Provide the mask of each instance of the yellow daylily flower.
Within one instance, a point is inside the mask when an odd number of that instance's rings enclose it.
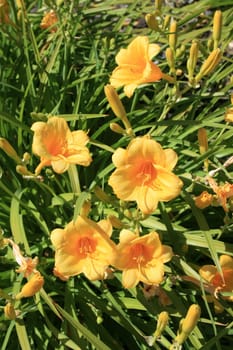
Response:
[[[149,39],[145,36],[138,36],[132,41],[126,49],[121,49],[116,56],[116,62],[118,67],[114,69],[110,78],[110,82],[112,86],[116,88],[124,86],[124,91],[127,97],[131,97],[138,86],[142,84],[149,83],[157,81],[161,79],[163,75],[160,69],[156,64],[152,62],[152,58],[160,52],[160,47],[156,44],[149,44]]]
[[[118,148],[114,153],[112,159],[114,164],[117,168],[112,174],[109,179],[109,184],[118,198],[127,201],[136,201],[139,207],[143,213],[148,214],[152,213],[157,207],[159,201],[168,201],[179,195],[183,183],[172,171],[177,161],[177,154],[171,149],[163,150],[160,144],[146,136],[142,137],[137,137],[131,141],[126,149]]]
[[[86,217],[78,216],[75,222],[71,221],[63,230],[59,228],[52,231],[51,236],[51,240],[55,249],[55,271],[59,271],[59,275],[66,278],[83,273],[90,280],[96,280],[105,278],[105,273],[109,265],[112,265],[115,258],[115,245],[110,238],[112,230],[112,226],[108,220],[101,220],[100,222],[96,223]]]
[[[70,164],[78,164],[84,166],[88,166],[92,160],[88,149],[86,145],[89,139],[86,133],[81,130],[71,132],[66,121],[62,118],[56,117],[52,117],[48,119],[47,123],[43,122],[35,122],[31,128],[34,132],[32,148],[33,153],[39,156],[41,161],[34,172],[38,175],[44,166],[51,166],[56,173],[63,173],[68,169]]]
[[[218,272],[217,267],[213,265],[204,265],[204,266],[200,268],[199,272],[202,278],[206,281],[213,287],[214,293],[219,292],[233,292],[233,259],[231,256],[225,255],[221,255],[219,259],[220,264],[222,271],[222,275]],[[224,296],[223,298],[226,300],[233,302],[233,295],[231,296]]]
[[[114,265],[116,268],[123,271],[122,276],[122,283],[125,288],[131,288],[136,286],[140,281],[149,285],[162,283],[164,275],[164,263],[171,260],[173,253],[171,247],[162,244],[157,233],[153,232],[143,236],[139,236],[133,232],[123,229],[120,234],[120,241],[117,247],[117,258]]]

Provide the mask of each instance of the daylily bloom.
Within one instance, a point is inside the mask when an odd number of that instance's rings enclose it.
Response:
[[[153,232],[143,236],[139,236],[133,232],[123,229],[120,234],[120,241],[117,247],[117,258],[114,265],[116,268],[123,271],[122,276],[122,283],[125,288],[131,288],[136,286],[140,281],[147,284],[158,284],[163,281],[164,273],[164,263],[171,260],[173,253],[171,247],[162,244],[157,233]]]
[[[91,156],[86,145],[89,139],[86,133],[81,130],[71,132],[65,120],[58,117],[52,117],[48,119],[47,123],[43,122],[35,122],[31,128],[34,132],[32,148],[33,153],[39,156],[41,161],[34,173],[38,175],[44,166],[51,166],[56,173],[63,173],[68,169],[70,164],[77,164],[87,166],[91,163]]]
[[[109,184],[113,189],[118,198],[127,201],[136,201],[139,207],[143,213],[148,214],[154,211],[157,207],[159,201],[168,201],[179,195],[182,186],[182,182],[172,171],[177,161],[177,154],[171,149],[163,150],[160,144],[146,136],[142,137],[137,137],[131,141],[126,149],[118,148],[114,153],[112,159],[114,164],[117,168],[112,174],[109,179]]]
[[[116,88],[124,86],[124,91],[127,97],[131,97],[137,87],[142,84],[149,83],[157,81],[161,79],[163,75],[160,69],[156,64],[152,62],[152,58],[159,53],[160,47],[156,44],[149,44],[148,38],[144,36],[138,36],[132,41],[126,49],[121,49],[116,56],[116,62],[118,67],[114,69],[110,78],[110,84]]]
[[[112,226],[108,220],[101,220],[100,222],[96,223],[86,217],[78,216],[77,221],[72,221],[63,229],[58,228],[52,231],[51,236],[51,240],[55,249],[55,271],[59,271],[60,275],[67,277],[73,276],[82,273],[90,280],[104,279],[106,270],[113,262],[115,254],[115,245],[110,238],[112,230]]]
[[[233,294],[233,259],[231,256],[225,255],[221,255],[219,259],[220,264],[222,271],[222,276],[220,273],[217,269],[217,267],[213,265],[204,265],[204,266],[200,268],[199,272],[202,278],[209,283],[212,288],[215,296],[217,292],[232,292]],[[231,296],[223,296],[224,299],[233,302],[233,295]]]

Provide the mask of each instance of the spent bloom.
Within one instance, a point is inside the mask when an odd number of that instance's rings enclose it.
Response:
[[[123,229],[120,234],[120,241],[117,247],[117,258],[114,265],[116,268],[123,271],[122,276],[122,283],[125,288],[131,288],[136,286],[140,281],[147,284],[158,284],[162,282],[164,275],[164,263],[170,261],[173,255],[171,247],[162,244],[157,233],[156,232],[152,232],[143,236],[139,236],[133,232]]]
[[[72,131],[69,128],[66,121],[62,118],[56,117],[50,117],[47,122],[35,122],[31,128],[34,132],[32,147],[32,152],[40,157],[40,163],[34,172],[38,175],[44,166],[51,166],[56,173],[63,173],[68,169],[70,164],[78,164],[84,166],[88,166],[91,162],[91,156],[86,145],[89,139],[86,133],[82,130]]]
[[[19,268],[15,272],[22,273],[24,277],[28,278],[31,274],[37,272],[36,267],[38,263],[38,257],[32,258],[28,257],[24,257],[21,252],[19,247],[14,241],[10,239],[6,239],[7,243],[9,243],[12,247],[13,254],[15,259],[19,266]]]
[[[154,211],[157,207],[159,201],[168,201],[179,195],[182,186],[182,182],[172,171],[177,162],[177,154],[171,149],[163,149],[160,144],[146,136],[142,137],[137,137],[131,141],[126,149],[118,148],[114,153],[112,158],[113,162],[117,169],[112,174],[109,179],[109,184],[118,198],[127,201],[136,201],[139,207],[143,213],[148,214]]]
[[[216,204],[222,206],[225,212],[228,212],[227,201],[229,198],[233,197],[233,184],[231,184],[227,182],[222,185],[218,186],[216,182],[212,177],[208,177],[208,180],[209,184],[215,193],[216,194],[215,199]]]
[[[152,62],[152,58],[160,51],[160,47],[156,44],[149,44],[149,39],[145,36],[138,36],[132,41],[126,49],[121,49],[116,56],[116,62],[118,67],[114,69],[110,78],[110,84],[116,88],[124,86],[124,91],[127,97],[131,97],[138,86],[142,84],[154,82],[159,80],[162,78],[163,74],[160,69],[156,64]]]
[[[16,298],[17,300],[25,297],[29,297],[33,296],[38,292],[40,291],[44,284],[44,279],[42,275],[37,271],[30,279],[22,288],[20,292],[16,295]]]
[[[51,240],[55,249],[55,266],[57,274],[66,278],[83,273],[90,280],[94,280],[103,279],[109,265],[112,265],[115,253],[115,245],[110,238],[112,230],[112,226],[108,220],[102,220],[97,223],[83,216],[78,216],[77,220],[69,222],[64,229],[57,228],[51,232]]]
[[[204,209],[212,204],[213,199],[213,195],[206,191],[203,191],[199,196],[195,197],[195,204],[198,208],[203,209]]]
[[[233,293],[233,259],[231,256],[225,255],[221,255],[219,259],[220,267],[221,265],[222,274],[218,271],[216,266],[212,265],[205,265],[200,268],[199,272],[201,276],[204,280],[208,282],[214,291],[215,296],[217,292],[229,292]],[[223,296],[224,299],[233,302],[233,295],[229,296]]]
[[[49,12],[45,13],[45,14],[41,21],[40,26],[42,29],[46,29],[50,28],[49,31],[51,32],[55,32],[57,31],[57,27],[56,25],[58,21],[57,15],[56,14],[54,10],[50,10]]]

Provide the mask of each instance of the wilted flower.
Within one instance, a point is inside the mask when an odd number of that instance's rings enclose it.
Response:
[[[200,195],[195,198],[195,204],[198,208],[203,209],[204,209],[212,204],[213,199],[213,195],[207,192],[208,191],[203,191]]]
[[[164,275],[164,263],[170,261],[173,255],[171,247],[161,244],[158,233],[152,232],[143,236],[139,236],[133,232],[123,229],[120,234],[120,241],[117,247],[117,258],[114,265],[118,269],[123,271],[122,276],[122,283],[125,288],[131,288],[136,286],[140,281],[147,284],[158,284],[162,282]]]
[[[88,218],[79,216],[76,221],[72,221],[63,229],[54,229],[51,234],[51,239],[55,249],[55,266],[60,275],[68,277],[83,273],[88,279],[93,280],[104,279],[106,270],[113,263],[115,251],[115,244],[111,241],[110,236],[112,231],[112,227],[109,221],[105,220],[101,220],[100,222],[96,223],[89,219]]]
[[[222,206],[225,212],[228,212],[227,201],[227,199],[232,197],[233,195],[233,184],[230,184],[227,182],[219,187],[216,182],[212,177],[208,177],[207,181],[208,179],[209,184],[213,190],[216,194],[215,199],[216,204]]]
[[[33,296],[43,287],[44,283],[44,279],[42,275],[38,272],[36,272],[31,278],[22,288],[20,292],[20,293],[17,294],[16,297],[17,300],[25,297],[29,297]]]
[[[38,257],[33,258],[33,259],[28,257],[24,257],[21,252],[19,247],[13,240],[9,239],[7,239],[7,242],[11,244],[13,252],[13,254],[17,263],[18,263],[19,267],[16,271],[16,272],[21,273],[27,278],[28,277],[34,272],[37,272],[36,267],[38,263]]]
[[[213,288],[215,294],[218,292],[229,292],[233,293],[233,259],[231,256],[225,255],[221,255],[219,259],[220,265],[222,270],[222,274],[218,271],[216,266],[212,265],[204,265],[204,266],[200,268],[199,272],[202,278],[210,284]],[[229,301],[233,302],[233,295],[231,296],[223,296],[223,298]]]
[[[124,86],[124,91],[127,97],[131,97],[133,95],[134,91],[139,85],[143,84],[157,81],[161,79],[163,74],[158,66],[152,62],[152,58],[160,51],[160,47],[155,44],[149,44],[148,38],[144,36],[138,36],[132,41],[126,49],[121,49],[116,57],[116,62],[118,66],[112,73],[110,80],[111,85],[115,87],[115,88]]]
[[[113,189],[118,198],[127,201],[136,201],[139,207],[143,213],[148,214],[154,211],[157,207],[159,201],[168,201],[179,195],[182,186],[182,182],[172,171],[177,161],[177,154],[171,149],[163,150],[160,144],[146,136],[142,137],[137,137],[131,141],[127,148],[127,149],[118,148],[113,155],[112,160],[117,168],[112,174],[109,179],[109,184]]]
[[[33,153],[39,156],[41,161],[35,171],[38,175],[44,166],[51,166],[56,173],[63,173],[68,169],[70,164],[77,164],[85,166],[89,165],[92,159],[88,149],[86,145],[89,139],[86,133],[81,130],[71,132],[66,121],[62,118],[56,117],[52,117],[48,119],[47,123],[43,122],[37,122],[33,124],[31,129],[35,132],[34,133],[32,148]]]
[[[9,12],[9,5],[7,1],[5,0],[0,0],[0,24],[3,23],[10,23]]]
[[[56,14],[54,10],[50,10],[49,12],[45,13],[45,14],[41,22],[40,26],[42,29],[46,29],[50,28],[49,31],[52,32],[56,32],[57,30],[57,26],[55,25],[58,21],[57,15]]]
[[[17,316],[14,306],[11,302],[9,302],[5,305],[4,309],[4,313],[6,318],[11,320],[15,320]]]

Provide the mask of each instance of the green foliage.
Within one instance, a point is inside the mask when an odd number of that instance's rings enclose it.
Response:
[[[195,207],[194,198],[205,190],[212,191],[204,179],[208,173],[203,166],[205,158],[209,160],[209,170],[220,169],[215,176],[217,183],[232,182],[233,166],[223,167],[223,163],[232,155],[232,125],[224,120],[225,111],[231,107],[230,98],[233,85],[232,73],[233,69],[232,51],[233,21],[232,0],[202,0],[178,6],[173,7],[163,4],[158,21],[163,21],[168,14],[178,22],[177,55],[174,68],[180,71],[175,84],[162,80],[156,83],[140,86],[129,100],[120,89],[118,92],[136,136],[148,134],[164,147],[175,149],[179,159],[175,172],[182,180],[184,184],[180,197],[160,205],[154,214],[145,217],[135,214],[135,203],[123,203],[114,196],[108,183],[108,179],[114,168],[110,157],[117,147],[126,147],[130,139],[127,135],[116,134],[108,126],[113,122],[119,122],[110,109],[104,93],[104,86],[109,83],[109,76],[116,66],[115,57],[121,47],[125,47],[138,35],[147,35],[152,43],[158,43],[162,50],[155,60],[164,73],[172,75],[164,53],[168,45],[169,27],[154,31],[146,26],[144,16],[155,11],[154,2],[129,0],[122,3],[116,0],[94,1],[85,0],[63,1],[23,1],[20,9],[14,0],[9,0],[10,23],[0,23],[1,40],[0,47],[0,137],[8,140],[23,160],[25,152],[32,154],[26,166],[32,174],[40,161],[31,151],[33,135],[31,127],[35,121],[45,121],[48,115],[59,115],[67,120],[71,130],[88,130],[93,161],[89,167],[79,167],[63,174],[56,174],[49,168],[42,171],[41,177],[25,176],[16,171],[16,163],[0,148],[0,227],[4,238],[12,238],[20,247],[24,255],[40,258],[38,268],[45,279],[44,288],[34,297],[24,299],[14,305],[20,312],[16,320],[7,320],[3,310],[7,300],[15,296],[25,282],[15,271],[17,266],[10,247],[3,246],[0,251],[0,308],[0,341],[2,350],[62,349],[115,349],[171,349],[181,318],[185,316],[190,305],[195,303],[201,306],[201,319],[183,346],[184,349],[229,349],[232,345],[232,314],[231,303],[220,296],[219,301],[224,309],[224,313],[216,314],[212,303],[207,302],[207,293],[201,281],[199,285],[181,279],[185,275],[200,281],[198,270],[202,265],[213,264],[220,270],[219,256],[223,254],[233,256],[232,230],[233,222],[232,211],[225,213],[221,206],[211,206],[203,210]],[[82,275],[72,277],[67,283],[53,276],[54,252],[50,239],[50,232],[57,227],[63,227],[78,216],[86,199],[91,201],[90,216],[95,222],[114,214],[127,228],[134,229],[140,226],[145,233],[155,230],[160,234],[163,243],[172,246],[175,256],[166,266],[166,276],[161,288],[172,302],[166,306],[157,294],[148,300],[143,292],[143,285],[127,290],[121,286],[121,274],[116,270],[113,279],[91,282]],[[192,41],[199,40],[199,51],[196,74],[212,50],[212,36],[213,16],[215,9],[222,9],[223,25],[220,46],[223,53],[221,61],[210,75],[205,76],[194,88],[188,81],[187,62]],[[51,9],[56,11],[58,18],[57,31],[41,30],[40,24],[45,12]],[[153,341],[158,315],[163,309],[169,312],[169,322],[159,340]],[[207,153],[200,154],[197,133],[203,126],[207,130],[209,146]],[[104,191],[109,200],[101,200],[96,193],[96,185]],[[114,230],[113,238],[118,241],[119,228]]]

